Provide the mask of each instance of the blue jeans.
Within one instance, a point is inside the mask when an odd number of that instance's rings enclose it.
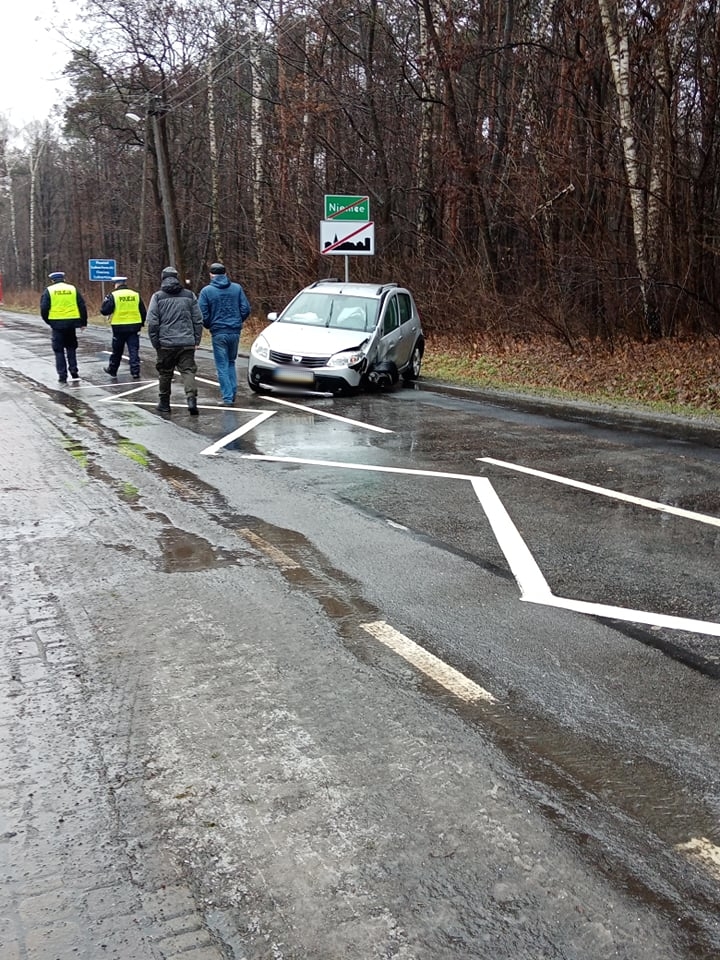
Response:
[[[218,377],[221,395],[223,403],[230,403],[234,402],[237,390],[237,376],[235,364],[237,357],[240,338],[240,333],[233,331],[218,331],[212,335],[213,354]]]

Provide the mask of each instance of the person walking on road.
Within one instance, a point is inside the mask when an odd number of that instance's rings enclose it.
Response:
[[[115,287],[104,299],[100,309],[102,315],[110,317],[112,336],[112,350],[108,365],[102,369],[111,377],[116,378],[126,344],[132,379],[138,380],[140,376],[139,332],[146,320],[146,308],[140,294],[127,286],[127,277],[116,276],[111,279]]]
[[[40,301],[40,311],[42,319],[52,330],[52,343],[58,380],[62,384],[67,383],[68,373],[73,380],[79,379],[77,356],[78,344],[76,330],[87,326],[87,308],[84,298],[75,286],[65,281],[65,272],[56,271],[49,274],[50,285],[43,291]]]
[[[188,408],[191,415],[198,415],[195,351],[201,340],[203,329],[202,316],[197,299],[192,291],[185,289],[178,279],[178,271],[169,265],[162,272],[160,289],[152,295],[147,311],[147,329],[150,340],[157,353],[156,369],[159,375],[159,400],[157,411],[169,414],[172,379],[176,368],[182,377]]]
[[[236,397],[237,385],[236,363],[242,326],[249,315],[251,308],[247,297],[241,285],[230,280],[223,263],[213,263],[210,267],[210,283],[201,289],[198,300],[203,319],[203,324],[211,333],[213,352],[223,405],[233,405]]]

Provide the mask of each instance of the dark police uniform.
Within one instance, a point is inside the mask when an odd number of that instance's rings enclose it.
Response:
[[[49,278],[52,282],[42,293],[40,303],[40,311],[43,321],[50,326],[52,333],[52,348],[55,355],[55,362],[59,383],[67,383],[68,371],[72,379],[78,379],[77,349],[78,345],[76,331],[78,327],[87,327],[87,308],[83,297],[74,285],[65,282],[65,273],[57,271],[50,274]]]
[[[126,344],[127,346],[130,370],[133,379],[140,379],[139,333],[146,320],[146,308],[139,293],[125,286],[127,278],[116,277],[112,278],[117,288],[105,297],[100,309],[101,314],[111,318],[112,348],[110,359],[104,371],[114,378],[117,374]]]

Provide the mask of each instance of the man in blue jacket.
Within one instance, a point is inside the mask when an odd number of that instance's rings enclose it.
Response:
[[[198,300],[203,319],[203,324],[211,333],[213,352],[223,405],[230,406],[235,402],[237,387],[236,363],[242,326],[250,313],[250,304],[241,285],[230,281],[224,265],[220,263],[213,263],[210,267],[210,283],[201,289]]]

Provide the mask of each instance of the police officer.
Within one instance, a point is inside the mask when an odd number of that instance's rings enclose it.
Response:
[[[52,333],[52,344],[59,383],[67,383],[68,373],[73,380],[79,379],[77,360],[77,350],[78,344],[76,330],[87,326],[87,309],[84,299],[75,286],[65,281],[65,272],[56,271],[49,274],[51,284],[43,291],[40,301],[40,311],[43,321],[50,326]]]
[[[127,287],[127,277],[116,276],[111,279],[115,287],[104,299],[100,309],[101,314],[110,317],[112,336],[112,352],[107,366],[102,370],[115,379],[119,368],[125,345],[127,346],[131,376],[136,380],[140,377],[139,333],[146,320],[146,307],[139,293]]]

